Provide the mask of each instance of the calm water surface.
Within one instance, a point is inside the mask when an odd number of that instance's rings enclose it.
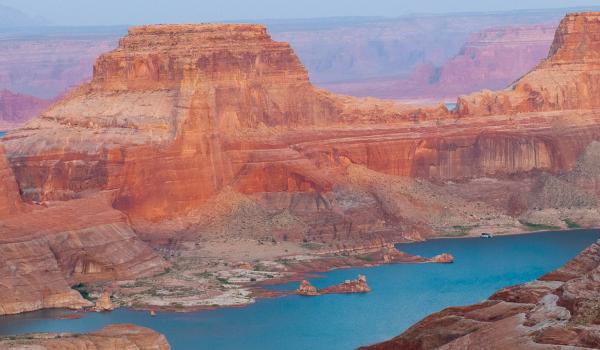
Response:
[[[132,323],[152,328],[166,335],[174,349],[353,349],[359,346],[387,339],[398,334],[423,317],[446,307],[480,302],[500,288],[529,281],[557,268],[575,256],[600,236],[597,230],[582,230],[567,232],[551,232],[517,236],[497,237],[493,239],[444,239],[412,244],[400,244],[400,249],[410,253],[430,257],[443,252],[448,252],[455,256],[456,262],[450,265],[428,264],[414,265],[404,264],[332,271],[310,281],[319,287],[335,284],[364,273],[373,291],[365,295],[328,295],[314,298],[295,296],[264,300],[245,308],[233,308],[184,314],[172,313],[160,313],[154,318],[146,312],[138,312],[121,309],[111,313],[88,313],[80,320],[53,320],[49,318],[67,311],[44,311],[0,318],[0,334],[12,334],[43,331],[80,332],[95,330],[109,323]],[[279,289],[296,289],[297,283],[273,287]]]
[[[0,131],[0,138],[1,138],[7,133],[5,131]]]

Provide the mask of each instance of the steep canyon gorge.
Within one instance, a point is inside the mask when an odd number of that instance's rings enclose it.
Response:
[[[431,106],[403,105],[393,101],[337,95],[313,86],[306,70],[288,43],[273,41],[263,25],[212,24],[143,26],[131,28],[115,49],[101,55],[94,64],[92,77],[30,121],[0,139],[0,315],[56,307],[82,308],[92,306],[73,286],[94,296],[109,290],[118,306],[178,308],[245,304],[253,298],[250,282],[288,276],[294,272],[353,265],[365,254],[411,261],[390,247],[390,243],[444,236],[464,236],[484,230],[500,234],[538,228],[597,227],[599,222],[600,117],[598,79],[600,55],[600,13],[581,13],[565,16],[557,30],[547,59],[506,89],[460,97],[456,111],[450,111],[442,104]],[[459,320],[459,330],[446,337],[446,324],[433,316],[435,324],[409,330],[407,348],[478,348],[461,336],[474,332],[478,341],[495,330],[495,322],[533,329],[522,334],[528,347],[532,341],[555,345],[554,332],[570,334],[569,344],[583,344],[595,317],[584,318],[584,329],[569,322],[546,322],[559,305],[577,318],[579,305],[596,295],[583,293],[576,283],[593,287],[597,253],[593,246],[568,266],[529,286],[512,289],[472,310],[484,310],[474,316],[461,308],[449,312]],[[223,288],[221,281],[238,280],[238,287]],[[396,342],[379,348],[395,348]],[[419,333],[422,328],[435,335]]]

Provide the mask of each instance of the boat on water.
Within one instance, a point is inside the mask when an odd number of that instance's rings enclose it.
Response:
[[[480,237],[483,238],[493,238],[493,234],[491,233],[484,232],[480,234]]]

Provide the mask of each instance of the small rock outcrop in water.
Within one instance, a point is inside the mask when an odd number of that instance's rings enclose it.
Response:
[[[357,293],[366,293],[371,291],[371,290],[366,281],[366,277],[362,275],[359,275],[357,280],[347,280],[341,284],[334,286],[325,288],[318,291],[322,294],[334,294]]]
[[[108,291],[104,291],[101,295],[96,301],[95,305],[94,310],[98,312],[111,311],[115,309],[115,305],[112,302],[110,298],[110,294]]]
[[[443,253],[432,258],[431,261],[431,262],[436,263],[453,263],[454,261],[454,257],[451,255],[447,253]]]
[[[297,289],[297,294],[307,296],[316,296],[326,294],[339,294],[362,293],[366,293],[371,291],[371,290],[366,281],[366,277],[360,274],[356,280],[347,280],[340,284],[322,289],[318,290],[307,281],[303,280],[298,290]]]
[[[303,280],[300,285],[299,289],[297,290],[297,294],[307,296],[315,296],[320,295],[316,287],[313,286],[309,281],[305,280]]]

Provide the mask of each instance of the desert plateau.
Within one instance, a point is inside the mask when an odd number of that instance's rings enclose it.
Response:
[[[183,21],[187,1],[179,0],[162,14],[138,14],[123,4],[123,21],[97,13],[97,27],[47,13],[51,21],[0,5],[0,16],[13,19],[0,26],[0,231],[0,349],[411,349],[600,349],[600,105],[600,8],[559,6],[523,11],[455,12],[380,17],[256,18],[229,20]],[[427,10],[440,1],[427,0],[417,8]],[[463,1],[456,5],[470,11],[471,5]]]

